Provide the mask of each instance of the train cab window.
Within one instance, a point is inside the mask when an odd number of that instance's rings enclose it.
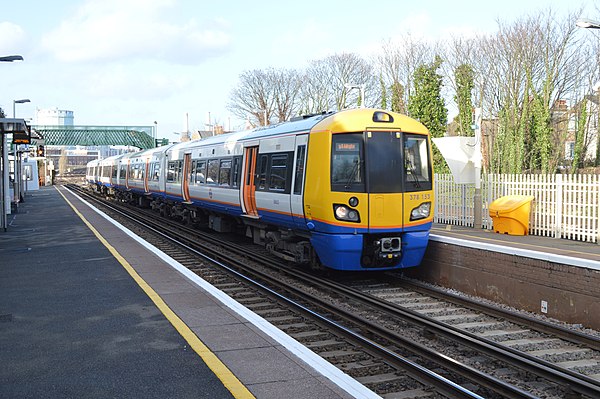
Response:
[[[194,178],[194,182],[197,184],[204,184],[205,182],[206,170],[206,161],[196,161],[194,172],[195,177]]]
[[[306,150],[306,145],[301,145],[297,147],[296,163],[295,168],[296,172],[295,175],[294,188],[293,193],[297,195],[301,194],[302,190],[303,181],[304,175],[304,169]]]
[[[225,187],[229,187],[230,185],[231,172],[232,160],[228,159],[229,160],[221,160],[220,162],[219,177],[218,183],[219,181],[219,186]]]
[[[366,151],[368,182],[368,192],[373,193],[398,193],[403,191],[402,164],[402,136],[400,132],[384,131],[378,132],[367,132],[365,141],[366,143]]]
[[[406,191],[426,190],[430,190],[432,186],[431,179],[431,162],[429,158],[428,143],[426,136],[406,134],[404,140],[404,175]]]
[[[269,184],[269,191],[285,192],[286,190],[287,173],[288,165],[287,163],[288,159],[288,154],[280,154],[276,155],[271,155],[271,162]]]
[[[218,181],[219,169],[219,161],[218,159],[208,160],[207,182],[207,184],[216,185]]]
[[[364,160],[363,137],[363,133],[350,133],[348,134],[335,134],[332,138],[331,185],[332,191],[342,191],[365,192],[364,169]]]

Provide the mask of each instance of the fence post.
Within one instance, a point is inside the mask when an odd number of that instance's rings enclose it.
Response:
[[[563,178],[562,174],[555,174],[555,203],[554,238],[561,238],[562,222],[563,195]]]

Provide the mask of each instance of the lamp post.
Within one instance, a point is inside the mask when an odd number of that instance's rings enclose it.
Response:
[[[19,104],[32,102],[28,99],[21,99],[19,100],[13,100],[13,118],[15,118],[16,105],[17,103]]]
[[[587,29],[600,29],[600,22],[589,19],[583,18],[581,18],[576,21],[576,26]]]
[[[154,146],[156,147],[157,140],[158,134],[158,122],[156,121],[154,121],[154,133],[153,131],[154,138],[153,136],[154,142]]]
[[[2,162],[0,170],[0,201],[1,209],[0,214],[1,218],[0,221],[2,229],[6,232],[7,230],[7,216],[10,212],[10,201],[7,202],[7,194],[9,190],[8,184],[9,180],[8,175],[8,156],[6,136],[6,133],[0,133],[0,158]],[[23,57],[19,55],[10,55],[8,56],[0,56],[0,62],[5,62],[22,61]]]
[[[22,61],[23,59],[23,57],[19,55],[12,55],[8,56],[0,56],[0,62],[5,62]]]
[[[257,113],[257,114],[262,112],[264,117],[264,121],[262,126],[266,126],[268,125],[267,116],[267,109],[258,109],[253,112]],[[260,117],[258,117],[259,121],[260,124]]]
[[[359,84],[345,83],[344,86],[349,90],[355,89],[356,88],[360,90],[361,105],[360,108],[365,108],[364,88],[365,86],[364,84],[358,85]]]
[[[600,22],[585,18],[581,18],[576,21],[576,26],[586,29],[600,29]],[[596,161],[596,165],[600,165],[600,137],[597,137]],[[597,84],[594,89],[600,99],[600,86]],[[600,120],[600,107],[596,116]]]
[[[14,189],[15,201],[17,204],[24,201],[24,197],[22,177],[22,153],[16,145],[15,150],[15,178],[14,182],[15,186]],[[19,100],[13,100],[13,118],[16,118],[16,104],[20,104],[32,102],[28,99],[21,99]]]

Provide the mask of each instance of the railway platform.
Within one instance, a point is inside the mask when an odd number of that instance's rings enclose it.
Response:
[[[503,247],[508,251],[515,253],[527,254],[547,259],[553,258],[577,265],[584,265],[591,268],[600,270],[600,244],[571,240],[529,235],[524,236],[503,234],[496,233],[490,230],[450,225],[435,224],[431,232],[433,240],[442,242],[448,238],[461,239]]]
[[[0,233],[0,364],[0,398],[69,398],[73,397],[122,398],[302,398],[309,397],[330,398],[375,397],[373,393],[352,379],[294,348],[294,343],[263,326],[259,326],[238,307],[210,293],[176,270],[165,255],[161,256],[95,211],[63,187],[44,187],[26,197],[17,214],[10,215],[8,232]]]
[[[562,322],[600,331],[600,244],[529,235],[523,236],[500,234],[487,230],[436,224],[431,231],[429,244],[421,266],[405,271],[406,276],[517,309],[529,312],[553,322]]]

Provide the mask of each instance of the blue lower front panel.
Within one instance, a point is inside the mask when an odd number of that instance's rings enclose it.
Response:
[[[417,266],[420,264],[426,249],[429,237],[429,231],[417,231],[419,232],[402,233],[402,254],[399,260],[396,264],[381,268],[372,267],[366,268],[361,265],[361,260],[363,253],[363,235],[359,234],[333,234],[313,233],[311,239],[311,243],[323,265],[331,269],[351,271],[361,271],[389,270]]]

